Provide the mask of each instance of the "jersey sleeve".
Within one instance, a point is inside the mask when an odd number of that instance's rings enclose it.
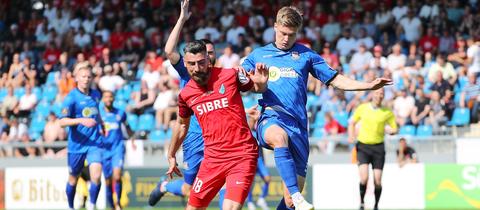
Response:
[[[363,110],[364,105],[360,105],[354,112],[350,120],[354,122],[358,122],[360,120]]]
[[[394,116],[393,112],[390,111],[388,116],[387,123],[391,128],[395,129],[399,128],[398,127],[395,121],[395,114]]]
[[[189,107],[188,107],[187,103],[186,103],[181,95],[180,94],[178,98],[178,103],[179,111],[178,113],[180,117],[185,118],[189,118],[192,114],[193,116],[193,110]]]
[[[329,85],[331,81],[335,78],[338,73],[337,71],[331,68],[321,56],[316,53],[312,52],[310,52],[310,57],[312,65],[310,72],[314,77],[318,79],[326,85]]]
[[[244,92],[248,91],[252,88],[254,84],[252,80],[246,75],[241,71],[237,69],[236,68],[237,82],[238,82],[240,91]]]
[[[242,64],[241,64],[244,69],[248,72],[250,72],[250,71],[255,69],[255,61],[254,52],[250,53],[252,54],[249,54]]]
[[[184,64],[183,56],[180,56],[178,63],[172,65],[178,73],[182,80],[188,80],[190,77],[186,68]]]
[[[74,102],[75,104],[74,97],[70,94],[68,94],[64,99],[64,100],[61,107],[61,112],[59,116],[59,118],[74,118]]]

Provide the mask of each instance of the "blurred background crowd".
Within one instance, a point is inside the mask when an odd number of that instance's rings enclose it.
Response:
[[[304,25],[298,36],[298,41],[320,54],[331,67],[352,78],[368,81],[380,76],[393,79],[395,84],[386,88],[385,105],[393,109],[402,135],[424,136],[445,135],[451,126],[468,126],[478,122],[480,87],[477,81],[480,75],[480,3],[476,0],[384,0],[296,1],[274,0],[196,0],[191,2],[192,15],[183,30],[179,50],[188,41],[205,38],[214,42],[217,54],[216,66],[228,68],[238,66],[251,51],[274,40],[274,15],[281,6],[293,4],[303,12]],[[57,121],[63,99],[75,85],[72,71],[76,63],[88,61],[94,72],[94,89],[114,91],[116,99],[114,106],[127,111],[127,120],[137,134],[137,138],[160,142],[168,140],[171,133],[171,124],[177,115],[176,99],[179,89],[179,77],[163,53],[164,44],[179,15],[179,0],[70,0],[22,1],[0,0],[0,106],[1,156],[42,156],[47,157],[66,156],[65,148],[48,148],[49,143],[66,140],[65,130],[59,127]],[[334,90],[311,77],[308,82],[308,104],[312,142],[327,136],[345,133],[349,117],[355,107],[369,99],[369,92],[346,92]],[[13,142],[43,144],[48,146],[38,147],[8,148]],[[259,95],[244,95],[245,107],[254,106]]]

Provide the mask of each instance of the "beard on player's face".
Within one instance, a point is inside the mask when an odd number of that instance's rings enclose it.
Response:
[[[210,71],[207,70],[206,72],[196,72],[191,74],[191,78],[197,83],[201,85],[206,85],[208,81],[210,75]]]

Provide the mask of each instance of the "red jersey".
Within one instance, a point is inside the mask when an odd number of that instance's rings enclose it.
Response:
[[[250,156],[258,156],[258,146],[256,141],[253,137],[246,121],[246,115],[240,93],[240,91],[247,91],[253,86],[253,82],[248,78],[234,69],[211,68],[211,75],[207,85],[203,86],[198,85],[192,78],[180,92],[178,101],[179,107],[179,116],[183,118],[187,118],[194,114],[197,118],[202,129],[202,133],[204,140],[204,156],[205,160],[223,162],[227,160],[233,160]]]

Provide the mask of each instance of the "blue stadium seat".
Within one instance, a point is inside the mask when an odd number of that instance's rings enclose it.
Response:
[[[62,108],[62,104],[61,102],[58,102],[54,103],[51,107],[51,111],[55,113],[55,115],[60,116],[61,114]]]
[[[167,140],[170,140],[172,136],[173,132],[171,128],[167,130],[166,134]]]
[[[405,125],[400,128],[399,133],[401,135],[409,135],[414,136],[416,131],[416,130],[415,126],[411,125]]]
[[[36,141],[40,139],[42,135],[40,134],[42,133],[36,132],[29,132],[29,136],[31,140],[32,141]]]
[[[0,88],[0,101],[3,101],[4,97],[8,95],[8,90],[5,88]]]
[[[164,131],[162,130],[156,130],[152,131],[149,135],[149,139],[152,141],[159,142],[164,142],[166,139],[167,141],[167,137]]]
[[[138,130],[143,131],[150,131],[154,129],[155,127],[155,119],[153,115],[149,114],[142,114],[139,118],[138,125],[139,123]]]
[[[326,136],[325,130],[322,128],[318,128],[314,129],[314,130],[311,137],[315,139],[315,140],[319,140],[323,137]]]
[[[126,100],[126,98],[124,98],[123,91],[120,89],[116,91],[115,94],[115,100]]]
[[[342,112],[338,112],[334,113],[334,117],[342,126],[347,127],[348,125],[348,113],[343,111]]]
[[[121,90],[121,91],[123,95],[123,97],[125,100],[129,100],[132,92],[132,87],[129,85],[124,85]]]
[[[133,83],[132,81],[132,91],[140,91],[141,87],[141,86],[140,82],[135,82]]]
[[[461,126],[469,124],[470,120],[470,110],[467,108],[455,108],[452,118],[450,122],[448,122],[448,125],[457,126]]]
[[[21,87],[19,88],[15,88],[14,91],[14,95],[18,98],[16,99],[20,99],[25,93],[25,88]]]
[[[313,105],[317,103],[319,97],[314,94],[310,93],[308,93],[307,96],[307,100],[306,107],[308,111],[312,106]]]
[[[113,104],[114,107],[121,110],[125,111],[127,106],[127,102],[123,100],[118,100],[116,99]]]
[[[432,126],[428,125],[422,125],[418,126],[416,133],[416,136],[421,137],[429,137],[433,135],[433,130]]]
[[[35,109],[35,113],[38,115],[45,117],[49,114],[51,110],[49,109],[51,108],[50,103],[44,100],[41,100],[37,105]]]
[[[143,72],[143,69],[138,69],[137,73],[136,74],[136,79],[139,80],[142,78],[144,70]]]
[[[40,87],[35,87],[32,89],[32,93],[36,95],[37,99],[38,100],[42,98],[42,91]]]
[[[43,132],[44,129],[46,124],[46,120],[45,119],[40,117],[35,117],[37,118],[33,118],[30,124],[29,131],[31,132],[35,132],[39,133]]]
[[[138,116],[134,114],[127,114],[127,121],[130,127],[133,131],[137,131],[139,130],[138,127],[139,127],[138,124]]]
[[[46,85],[55,85],[56,81],[56,78],[58,73],[56,72],[51,72],[49,73],[48,73],[46,81]]]
[[[58,88],[56,86],[50,85],[48,85],[44,87],[43,92],[43,99],[45,99],[50,102],[54,100],[56,97],[58,92]]]
[[[315,119],[312,125],[311,124],[311,128],[323,128],[325,124],[325,120],[324,113],[322,112],[317,112],[316,117],[315,115]]]

